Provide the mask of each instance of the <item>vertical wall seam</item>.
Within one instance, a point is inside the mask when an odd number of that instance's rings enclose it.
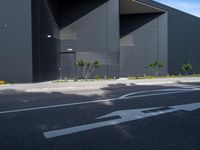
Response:
[[[160,34],[159,29],[160,31],[159,22],[160,24],[160,19],[158,16],[157,23],[157,60],[160,61]]]
[[[37,6],[38,4],[37,8],[38,7],[37,11],[38,9],[38,17],[37,15],[38,21],[38,37],[37,35],[38,41],[38,53],[39,51],[38,60],[39,62],[38,63],[39,71],[38,72],[39,76],[38,79],[41,80],[41,63],[40,65],[41,61],[40,58],[41,60],[40,56],[41,52],[40,43],[41,34],[40,23],[40,4],[39,6],[40,0],[37,0]]]
[[[108,0],[108,2],[106,4],[106,47],[107,51],[106,58],[106,76],[108,76],[108,65],[109,67],[108,62],[109,48],[108,47],[108,26],[109,28],[108,21],[108,7],[110,0]]]
[[[118,38],[119,36],[118,43],[118,52],[119,50],[118,59],[118,76],[121,77],[121,54],[120,39],[120,31],[121,33],[120,26],[121,21],[120,18],[120,1],[118,0],[117,1],[118,5],[117,3],[118,7]]]

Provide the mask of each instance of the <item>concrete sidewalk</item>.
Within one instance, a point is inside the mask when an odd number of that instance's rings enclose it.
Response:
[[[103,81],[86,81],[88,82],[83,81],[75,82],[71,81],[62,83],[48,82],[38,83],[18,84],[14,84],[0,85],[0,92],[2,91],[11,90],[9,91],[16,90],[14,91],[34,92],[48,92],[65,90],[66,91],[76,91],[97,89],[104,88],[112,86],[117,86],[115,87],[122,85],[130,86],[139,85],[162,85],[167,84],[184,83],[200,82],[200,77],[187,77],[183,78],[167,78],[147,79],[143,79],[133,80],[123,79]]]

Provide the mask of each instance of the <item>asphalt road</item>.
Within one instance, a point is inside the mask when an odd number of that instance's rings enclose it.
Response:
[[[200,150],[200,92],[199,83],[180,85],[182,84],[163,86],[135,86],[115,85],[99,90],[76,92],[36,93],[26,93],[12,90],[12,94],[8,91],[0,95],[0,149],[3,150]]]

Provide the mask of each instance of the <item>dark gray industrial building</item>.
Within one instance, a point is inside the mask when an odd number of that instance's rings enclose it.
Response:
[[[0,0],[0,80],[20,82],[34,82],[57,79],[64,77],[73,78],[79,74],[79,70],[76,65],[76,61],[80,59],[91,60],[99,60],[102,66],[94,73],[101,76],[122,77],[150,74],[152,73],[146,69],[147,65],[158,60],[164,62],[164,68],[160,70],[162,74],[179,74],[181,65],[190,61],[193,65],[193,73],[200,73],[200,19],[180,11],[150,0]]]

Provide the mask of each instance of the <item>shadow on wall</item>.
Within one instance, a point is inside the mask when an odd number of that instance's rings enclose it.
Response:
[[[163,14],[164,13],[149,13],[147,14],[134,14],[124,15],[120,15],[120,38],[122,38],[132,32],[143,26],[149,22]]]
[[[85,15],[103,4],[109,0],[106,0],[70,0],[48,0],[49,5],[51,9],[54,14],[54,16],[58,22],[60,29],[62,29],[67,26],[79,19]],[[57,8],[57,11],[55,11],[55,4]],[[52,6],[54,7],[51,7]]]

